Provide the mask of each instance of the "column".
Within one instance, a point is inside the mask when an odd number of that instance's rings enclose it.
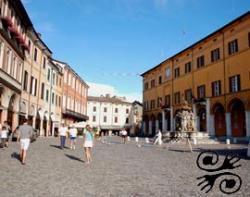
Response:
[[[43,136],[44,135],[43,126],[43,119],[41,119],[40,122],[40,134],[38,135]]]
[[[211,130],[210,132],[211,128],[210,125],[211,127],[210,122],[210,101],[208,97],[206,100],[206,126],[207,130],[206,128],[208,134],[210,134]]]
[[[52,121],[52,126],[51,124],[52,130],[51,135],[54,136],[55,124],[56,123]]]
[[[152,133],[152,121],[150,119],[149,124],[149,135],[153,134]]]
[[[11,127],[12,130],[16,129],[17,125],[18,126],[19,115],[18,112],[14,112],[13,115],[12,129]]]
[[[165,114],[165,110],[163,110],[162,113],[162,132],[166,132],[166,123]]]
[[[231,113],[229,112],[227,113],[226,114],[226,129],[227,137],[231,137],[232,135],[231,120]]]
[[[32,121],[32,127],[35,128],[36,118],[36,116],[33,116]]]
[[[196,104],[193,104],[192,109],[193,109],[194,119],[194,125],[195,123],[194,127],[195,126],[194,130],[197,131],[199,131],[198,126],[198,119],[197,115]]]
[[[174,130],[174,125],[175,123],[173,115],[173,107],[171,107],[170,112],[170,131],[173,132]]]
[[[214,119],[214,115],[210,115],[210,131],[209,135],[211,136],[215,136],[215,132]]]
[[[142,126],[143,135],[147,134],[146,133],[146,122],[144,120]]]
[[[2,111],[2,115],[1,119],[2,123],[6,120],[7,120],[7,113],[8,113],[7,109],[3,109]]]
[[[157,119],[155,120],[156,128],[155,127],[156,131],[155,132],[157,133],[159,129],[159,120]]]
[[[50,128],[50,121],[48,119],[46,123],[47,123],[47,127],[46,125],[47,128],[45,132],[46,135],[44,136],[48,137],[49,136]]]
[[[245,115],[246,129],[246,137],[250,137],[250,111],[245,111]]]

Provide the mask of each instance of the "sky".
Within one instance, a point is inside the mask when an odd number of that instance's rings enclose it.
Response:
[[[142,79],[141,74],[194,43],[241,15],[250,10],[250,0],[23,0],[24,5],[30,17],[37,32],[42,33],[42,39],[53,52],[53,58],[66,62],[90,85],[89,95],[98,96],[102,94],[108,93],[112,95],[126,96],[129,101],[137,100],[142,101]]]

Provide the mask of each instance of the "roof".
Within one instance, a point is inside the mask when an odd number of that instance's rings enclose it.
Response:
[[[250,11],[247,12],[242,15],[238,17],[232,21],[228,23],[222,27],[210,34],[198,41],[191,45],[174,55],[166,59],[162,62],[156,66],[152,68],[141,74],[142,77],[146,74],[155,69],[158,67],[159,67],[165,62],[170,60],[179,55],[185,51],[186,51],[192,48],[198,44],[202,42],[211,37],[212,37],[217,34],[224,30],[226,28],[230,26],[236,22],[250,15]]]
[[[83,80],[81,76],[79,76],[69,64],[65,62],[58,60],[52,58],[51,60],[60,64],[63,64],[68,67],[68,69],[72,71],[81,81],[83,83],[87,86],[88,89],[89,87],[89,85]]]
[[[127,101],[121,100],[120,98],[114,97],[110,97],[102,96],[98,97],[92,96],[88,96],[87,99],[87,101],[91,101],[102,102],[110,103],[123,104],[128,104],[130,105],[133,104]]]

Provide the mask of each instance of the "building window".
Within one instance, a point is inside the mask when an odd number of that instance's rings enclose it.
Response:
[[[237,39],[234,40],[228,43],[228,54],[230,55],[235,53],[238,52],[238,43]]]
[[[162,84],[162,76],[159,76],[159,84]]]
[[[129,118],[126,118],[126,122],[124,123],[129,124]]]
[[[58,106],[61,107],[61,98],[62,97],[58,96]]]
[[[161,107],[162,105],[162,99],[163,98],[159,97],[157,99],[157,107]]]
[[[193,102],[192,101],[192,89],[188,89],[186,90],[185,91],[185,100],[189,103]]]
[[[129,109],[126,109],[126,114],[129,114]]]
[[[144,89],[147,90],[148,88],[148,82],[146,82],[144,86]]]
[[[47,78],[48,81],[50,81],[50,69],[48,69]]]
[[[229,78],[230,88],[230,92],[236,92],[240,91],[241,87],[240,82],[240,75],[237,75],[233,76]]]
[[[55,104],[57,107],[58,103],[58,95],[56,94]]]
[[[155,107],[155,100],[151,100],[150,107],[152,109],[156,108]]]
[[[96,112],[96,106],[93,107],[93,112]]]
[[[180,102],[180,92],[177,92],[174,94],[175,104],[179,104]]]
[[[148,101],[144,101],[144,110],[148,110]]]
[[[103,122],[107,122],[107,117],[105,115],[103,118]]]
[[[34,95],[33,94],[34,85],[35,81],[34,83],[34,78],[35,77],[31,76],[30,85],[30,94]]]
[[[46,90],[46,100],[48,103],[49,99],[49,90]]]
[[[166,107],[170,107],[170,95],[166,95],[165,98],[165,105]]]
[[[211,51],[211,60],[212,62],[216,61],[220,59],[220,49],[218,48],[216,49]]]
[[[250,48],[250,31],[248,34],[248,42]]]
[[[52,78],[52,84],[55,85],[55,73],[53,73]]]
[[[115,108],[115,113],[118,113],[118,108]]]
[[[187,73],[191,72],[192,68],[192,66],[191,62],[189,62],[185,64],[185,73]]]
[[[96,116],[93,116],[92,119],[93,122],[96,122]]]
[[[220,80],[212,82],[212,96],[217,96],[221,95],[221,81]]]
[[[54,104],[54,93],[52,93],[52,104]]]
[[[198,86],[197,91],[198,95],[197,93],[198,96],[198,99],[203,98],[205,98],[205,85],[200,85],[202,86]]]
[[[115,117],[114,120],[115,123],[118,123],[118,117]]]
[[[155,87],[155,80],[151,80],[151,88]]]
[[[34,61],[37,61],[37,51],[38,53],[37,48],[35,48],[34,53]]]
[[[166,68],[166,77],[168,80],[171,76],[171,69],[170,68]]]
[[[28,83],[28,73],[29,72],[25,71],[24,76],[23,89],[23,90],[27,91]]]
[[[41,99],[44,99],[44,92],[45,84],[43,82],[41,85]]]
[[[43,69],[47,68],[46,67],[46,58],[44,56],[43,61]]]
[[[175,78],[178,78],[180,75],[180,68],[175,68],[174,72],[175,76]]]
[[[107,112],[107,108],[105,106],[104,108],[104,112]]]
[[[197,58],[197,68],[200,68],[204,66],[205,64],[205,62],[204,55],[203,55]]]

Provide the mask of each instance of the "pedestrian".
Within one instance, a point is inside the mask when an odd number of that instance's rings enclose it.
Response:
[[[66,137],[68,129],[65,125],[66,124],[62,123],[60,128],[59,129],[60,143],[60,147],[61,149],[65,148]]]
[[[124,127],[121,131],[121,135],[123,140],[124,145],[125,144],[127,139],[127,132],[125,128]]]
[[[30,140],[33,134],[33,129],[29,124],[28,126],[28,121],[25,117],[23,124],[19,126],[18,131],[18,135],[17,140],[20,141],[20,158],[21,162],[23,165],[25,164],[27,151],[29,147],[30,143]]]
[[[2,126],[1,133],[1,139],[2,147],[5,148],[3,147],[8,147],[7,140],[8,135],[8,131],[6,127],[4,126]]]
[[[77,128],[76,130],[75,126],[73,126],[69,129],[70,141],[70,149],[74,149],[75,150],[76,141],[77,133]]]
[[[88,164],[92,161],[91,150],[93,146],[93,136],[91,127],[88,125],[86,125],[86,127],[84,131],[84,142],[83,147],[84,145],[85,156],[87,160],[87,164]]]
[[[8,147],[8,143],[10,138],[12,134],[12,132],[11,128],[8,123],[9,122],[5,121],[4,122],[3,126],[6,128],[7,132],[6,146],[7,147]]]
[[[159,128],[157,135],[156,133],[156,138],[154,144],[157,144],[157,142],[160,146],[162,143],[162,134],[160,129]]]

